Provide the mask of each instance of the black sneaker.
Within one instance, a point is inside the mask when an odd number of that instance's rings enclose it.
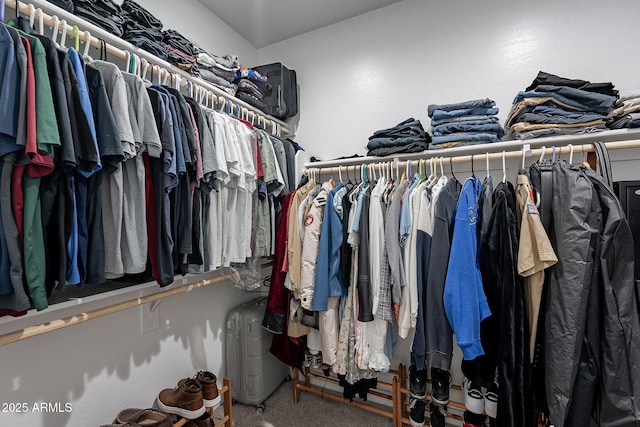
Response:
[[[464,422],[463,427],[484,427],[485,423],[486,416],[483,414],[476,414],[467,410],[463,413],[463,420]]]
[[[425,420],[425,404],[424,400],[410,398],[409,411],[409,416],[411,423],[412,427],[423,427]]]
[[[449,371],[443,370],[438,368],[432,367],[431,371],[432,383],[432,400],[437,404],[443,406],[449,404],[449,392],[451,384],[451,376]]]
[[[411,397],[418,399],[426,399],[427,369],[417,370],[415,365],[413,363],[409,369],[410,393]]]
[[[443,406],[435,404],[434,402],[430,402],[429,405],[430,414],[429,425],[432,427],[445,427],[446,425],[447,406]]]

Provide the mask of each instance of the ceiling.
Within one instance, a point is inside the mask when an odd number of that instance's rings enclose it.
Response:
[[[260,48],[337,22],[395,3],[401,0],[198,0],[255,47]]]

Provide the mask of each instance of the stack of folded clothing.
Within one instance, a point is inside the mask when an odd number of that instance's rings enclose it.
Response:
[[[188,72],[193,75],[199,76],[199,71],[197,65],[196,55],[198,54],[198,50],[190,41],[175,30],[170,29],[163,31],[163,42],[167,52],[167,60],[181,69]]]
[[[73,1],[71,0],[48,0],[49,2],[54,4],[59,7],[71,13],[74,13],[74,8]]]
[[[593,83],[582,80],[568,79],[540,71],[530,86],[516,96],[511,110],[505,124],[511,135],[518,139],[528,139],[542,136],[580,134],[591,133],[606,130],[607,115],[610,113],[618,98],[618,92],[612,83]]]
[[[430,148],[435,149],[495,142],[501,140],[505,133],[497,117],[499,110],[492,99],[485,98],[450,104],[437,105],[433,104],[428,106],[428,115],[431,119],[431,131],[433,135]]]
[[[271,88],[267,81],[267,77],[262,75],[254,70],[243,68],[238,68],[235,73],[235,79],[234,81],[238,87],[236,95],[237,98],[263,111],[267,108],[264,102],[264,95],[270,92]]]
[[[614,109],[609,113],[608,127],[612,129],[632,128],[636,128],[640,127],[640,91],[635,91],[621,94],[618,102],[614,105]]]
[[[73,0],[74,6],[74,14],[89,21],[97,26],[106,30],[117,37],[121,37],[123,33],[124,20],[122,8],[117,4],[111,0]]]
[[[200,49],[197,58],[197,62],[201,77],[217,87],[234,96],[237,90],[237,85],[232,82],[235,80],[235,73],[236,69],[240,68],[239,60],[237,55],[229,55],[219,56],[208,53]]]
[[[132,0],[125,0],[122,4],[125,22],[123,39],[163,60],[167,60],[167,53],[163,43],[162,22],[141,6]]]
[[[411,153],[423,151],[428,149],[431,138],[425,131],[419,120],[413,118],[409,118],[390,129],[377,130],[369,139],[367,146],[368,156],[385,156],[398,153]]]

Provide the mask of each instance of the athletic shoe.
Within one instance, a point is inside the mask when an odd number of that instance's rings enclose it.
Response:
[[[425,404],[424,400],[410,398],[409,411],[409,416],[411,423],[412,427],[423,427],[425,422]]]
[[[494,382],[493,385],[488,388],[485,394],[484,399],[484,408],[486,413],[490,418],[495,419],[497,416],[498,392],[498,384]]]
[[[196,379],[189,378],[180,381],[178,387],[171,389],[165,389],[160,392],[157,399],[158,407],[162,410],[169,413],[176,414],[184,418],[190,419],[194,419],[199,417],[205,413],[206,409],[203,399],[202,388],[200,383]]]
[[[305,353],[304,365],[305,367],[309,367],[312,365],[313,361],[313,355],[307,350]]]
[[[484,427],[485,423],[485,414],[476,414],[471,412],[467,410],[464,412],[463,417],[464,422],[463,427]]]
[[[323,361],[321,352],[319,352],[317,353],[312,355],[312,361],[311,366],[315,369],[321,369],[322,365],[322,361]]]
[[[446,427],[447,406],[436,405],[433,401],[429,403],[430,414],[429,425],[432,427]]]
[[[426,368],[422,370],[417,370],[416,366],[412,364],[409,369],[410,394],[412,398],[421,399],[426,399],[427,372]]]
[[[481,387],[474,383],[466,377],[463,380],[463,391],[465,407],[467,408],[467,410],[475,414],[484,414],[484,397],[482,392]]]
[[[432,400],[437,404],[443,406],[449,404],[449,393],[451,385],[451,376],[449,371],[443,370],[438,368],[432,367],[431,371],[432,381]]]
[[[214,427],[215,425],[213,419],[212,419],[210,414],[205,412],[202,416],[196,419],[191,420],[184,425],[184,427]]]
[[[216,408],[220,406],[222,400],[222,396],[219,393],[217,385],[217,377],[212,373],[208,371],[199,371],[194,377],[200,384],[202,388],[203,400],[206,408]]]

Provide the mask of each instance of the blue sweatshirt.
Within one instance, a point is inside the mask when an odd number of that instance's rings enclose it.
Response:
[[[445,310],[458,344],[461,349],[465,360],[471,360],[484,354],[480,338],[480,322],[491,314],[484,293],[479,265],[478,242],[478,203],[482,188],[482,184],[479,179],[473,177],[467,179],[464,183],[456,209],[453,236],[444,292],[444,300]]]

